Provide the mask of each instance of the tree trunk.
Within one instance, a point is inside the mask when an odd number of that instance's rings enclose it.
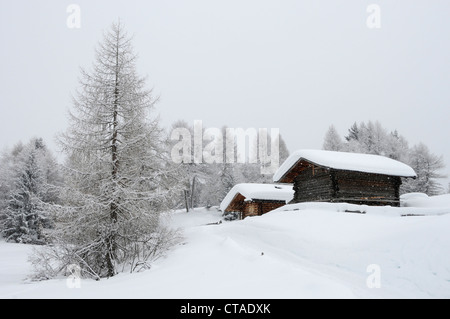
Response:
[[[118,168],[117,141],[118,114],[119,92],[119,80],[118,76],[119,70],[119,34],[117,34],[116,57],[115,87],[114,92],[113,112],[112,131],[111,149],[112,163],[112,171],[111,175],[112,179],[112,198],[110,206],[110,216],[112,224],[112,228],[107,240],[107,251],[106,260],[108,277],[115,276],[115,271],[114,262],[116,258],[116,252],[117,246],[116,242],[115,227],[118,217],[118,205],[115,197]]]
[[[184,190],[184,194],[185,202],[186,212],[190,212],[189,211],[188,199],[187,190]]]

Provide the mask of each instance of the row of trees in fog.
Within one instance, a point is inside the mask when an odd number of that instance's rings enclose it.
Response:
[[[262,168],[263,164],[260,159],[253,164],[247,157],[243,163],[239,162],[238,158],[240,154],[237,145],[237,140],[233,144],[233,160],[227,161],[225,152],[221,153],[222,158],[218,162],[212,163],[189,161],[189,163],[184,163],[180,166],[178,182],[183,190],[184,197],[177,201],[176,206],[178,208],[184,207],[188,210],[195,207],[207,207],[219,205],[222,200],[233,186],[239,183],[272,183],[272,174],[262,174]],[[181,128],[189,132],[189,136],[194,136],[195,127],[183,120],[178,120],[172,124],[169,134],[171,136],[170,149],[177,143],[177,135],[172,132]],[[286,144],[281,135],[279,137],[279,162],[281,163],[286,160],[289,154]],[[261,136],[256,136],[255,144],[255,153],[260,154],[261,143],[260,142]],[[189,150],[192,159],[194,156],[194,141],[191,139]],[[222,136],[226,136],[227,125],[221,128]],[[207,148],[208,141],[203,140],[203,149]],[[223,141],[223,150],[227,149],[225,138]],[[243,151],[248,158],[249,153],[248,149]],[[248,138],[247,145],[251,142],[251,138]],[[266,138],[270,140],[271,136]],[[268,151],[273,152],[270,148]]]
[[[444,187],[440,184],[438,179],[447,177],[442,172],[445,167],[443,157],[433,154],[425,144],[420,143],[411,147],[406,139],[396,131],[390,132],[378,122],[367,121],[369,122],[354,123],[348,130],[348,134],[342,138],[333,125],[330,126],[324,137],[323,149],[327,150],[363,153],[381,155],[400,161],[409,165],[414,169],[417,175],[417,179],[409,179],[404,182],[401,187],[401,193],[420,192],[430,195],[437,195],[445,192]]]

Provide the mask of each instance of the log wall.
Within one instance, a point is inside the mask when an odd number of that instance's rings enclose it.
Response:
[[[401,178],[399,177],[358,172],[323,168],[311,164],[303,170],[294,180],[294,197],[291,203],[314,201],[345,202],[351,203],[373,205],[384,205],[399,206],[399,188],[401,184]]]
[[[251,201],[245,202],[244,207],[242,214],[242,219],[249,216],[259,216],[280,207],[285,205],[286,203],[283,201],[258,200],[253,200],[255,201]]]
[[[331,172],[334,175],[335,181],[334,187],[335,191],[334,201],[342,201],[354,203],[373,205],[386,205],[399,206],[399,188],[401,184],[401,180],[400,177],[349,171],[336,171]]]
[[[319,201],[327,201],[331,199],[334,195],[332,179],[331,179],[329,170],[321,168],[312,165],[302,171],[294,180],[294,197],[292,202]]]

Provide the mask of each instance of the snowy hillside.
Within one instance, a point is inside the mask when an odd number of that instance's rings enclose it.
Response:
[[[137,274],[121,274],[106,281],[81,280],[80,288],[68,288],[65,278],[39,282],[24,281],[29,269],[26,259],[30,246],[0,242],[0,298],[260,298],[450,298],[450,213],[450,208],[426,208],[428,216],[401,217],[409,208],[385,208],[338,204],[298,204],[288,205],[259,217],[250,217],[240,221],[216,223],[221,220],[221,213],[216,210],[197,209],[190,213],[180,212],[173,213],[168,220],[169,225],[182,228],[183,240],[163,258],[156,261],[151,269]],[[440,198],[440,202],[447,205],[450,201],[448,196],[446,201]],[[344,210],[365,212],[363,214],[346,212]]]

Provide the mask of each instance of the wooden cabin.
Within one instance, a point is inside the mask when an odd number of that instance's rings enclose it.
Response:
[[[246,183],[235,185],[226,196],[221,203],[220,208],[223,212],[235,212],[239,213],[239,220],[249,216],[259,216],[279,207],[283,206],[288,202],[292,200],[294,192],[291,184],[289,185],[256,184]]]
[[[380,206],[385,205],[400,206],[400,197],[399,190],[403,178],[415,178],[416,174],[412,168],[405,164],[383,156],[318,150],[301,150],[294,153],[283,163],[274,176],[274,182],[281,183],[293,183],[294,196],[291,203],[316,201],[333,202],[342,202]]]

